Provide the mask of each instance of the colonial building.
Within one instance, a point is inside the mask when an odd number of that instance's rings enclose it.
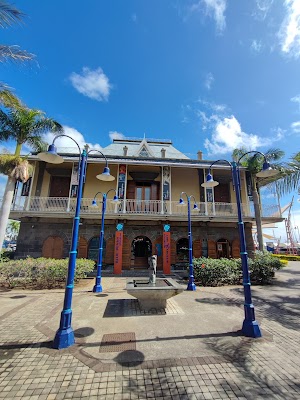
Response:
[[[197,210],[193,211],[194,199],[191,198],[191,213],[194,257],[239,257],[239,235],[237,225],[237,209],[230,166],[224,162],[219,162],[213,166],[212,172],[215,180],[219,182],[218,187],[205,189],[201,186],[213,160],[202,160],[202,153],[198,151],[198,159],[191,159],[176,149],[169,140],[129,139],[118,139],[102,150],[107,158],[111,173],[116,179],[111,182],[103,182],[96,179],[96,175],[102,172],[105,160],[99,153],[89,153],[81,209],[78,248],[78,256],[96,260],[98,253],[101,216],[101,194],[97,196],[98,207],[93,207],[92,202],[97,192],[107,193],[111,188],[116,191],[121,202],[117,205],[110,202],[114,195],[113,191],[108,194],[107,207],[105,215],[104,256],[104,265],[114,265],[114,272],[119,273],[124,269],[143,269],[148,267],[148,255],[157,254],[158,268],[168,273],[173,265],[184,263],[188,260],[188,242],[187,207],[178,205],[182,192],[194,196],[198,206]],[[57,149],[64,158],[64,164],[49,164],[39,160],[37,155],[32,155],[29,160],[34,166],[34,175],[17,193],[13,203],[10,218],[21,220],[21,225],[17,246],[17,258],[25,256],[62,258],[67,257],[69,252],[78,181],[77,176],[78,154]],[[254,213],[245,168],[240,168],[242,207],[248,253],[252,254],[254,249],[251,229],[254,221]],[[279,206],[275,204],[262,209],[263,223],[281,221]],[[186,194],[181,196],[186,202]]]

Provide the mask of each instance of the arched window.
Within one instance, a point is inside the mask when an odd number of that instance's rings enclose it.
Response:
[[[99,245],[99,237],[94,237],[89,241],[88,252],[88,258],[97,262],[98,261]],[[106,246],[106,242],[104,238],[103,243],[103,260],[105,256]]]
[[[177,257],[178,261],[188,261],[189,259],[189,242],[187,238],[182,238],[177,241],[176,249]]]

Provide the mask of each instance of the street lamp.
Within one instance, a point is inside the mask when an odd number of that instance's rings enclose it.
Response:
[[[92,291],[97,293],[102,292],[101,278],[102,268],[103,251],[104,231],[104,223],[106,207],[107,196],[110,191],[112,191],[115,193],[114,197],[111,201],[116,204],[120,203],[120,201],[118,197],[115,189],[111,189],[106,193],[98,192],[96,193],[92,202],[92,206],[97,207],[97,205],[96,198],[98,194],[102,194],[102,211],[101,226],[99,244],[98,260],[97,269],[97,273],[95,281],[95,284]]]
[[[106,159],[106,165],[102,174],[97,175],[98,180],[111,181],[115,179],[110,173],[107,160],[104,154],[98,150],[92,150],[88,151],[84,148],[82,152],[77,142],[70,136],[62,134],[55,137],[47,152],[38,153],[38,156],[41,160],[49,163],[58,164],[62,163],[64,161],[62,157],[57,154],[57,150],[54,144],[57,139],[61,137],[68,137],[76,144],[79,150],[78,188],[75,213],[73,221],[72,237],[70,250],[67,275],[63,309],[61,313],[60,326],[56,333],[53,344],[53,348],[60,349],[67,348],[75,343],[74,334],[71,324],[72,318],[72,299],[74,284],[74,280],[76,265],[77,250],[81,203],[86,171],[88,154],[93,151],[99,152]]]
[[[237,162],[234,161],[230,162],[226,160],[217,160],[210,165],[208,174],[206,178],[206,182],[200,185],[204,187],[216,187],[219,183],[213,180],[211,173],[212,166],[220,161],[224,161],[230,165],[232,173],[234,187],[236,195],[236,199],[238,215],[238,222],[240,241],[240,253],[241,257],[243,278],[244,298],[244,312],[245,316],[242,327],[242,333],[246,336],[256,338],[262,336],[259,325],[255,319],[255,314],[254,305],[252,304],[251,287],[247,253],[246,246],[244,223],[243,222],[241,204],[239,164],[241,159],[246,155],[252,153],[259,154],[264,157],[263,170],[256,174],[259,177],[268,177],[276,175],[279,171],[272,169],[267,161],[265,156],[263,153],[256,151],[251,151],[242,155]]]
[[[196,287],[194,282],[193,263],[192,242],[191,218],[191,212],[190,201],[192,197],[194,199],[194,203],[193,210],[198,210],[198,206],[197,206],[195,198],[193,195],[189,196],[184,192],[181,192],[179,203],[180,207],[186,205],[182,197],[183,194],[185,194],[187,199],[188,213],[188,230],[189,250],[189,279],[188,283],[187,290],[191,291],[195,291]]]

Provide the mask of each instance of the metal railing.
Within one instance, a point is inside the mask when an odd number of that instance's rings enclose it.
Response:
[[[107,201],[106,214],[111,215],[120,214],[143,215],[154,216],[162,215],[185,216],[187,213],[187,207],[179,205],[178,201],[140,200],[132,199],[123,200],[118,204],[112,203],[109,198]],[[63,214],[74,213],[76,204],[76,198],[48,197],[31,197],[17,196],[11,206],[11,211],[14,212],[36,214],[34,213],[43,214],[59,213]],[[230,218],[237,217],[237,208],[236,203],[223,203],[219,202],[211,203],[203,203],[197,203],[198,209],[193,211],[193,203],[191,206],[191,212],[193,216],[226,217]],[[83,198],[81,204],[81,214],[101,214],[101,201],[96,207],[92,205],[93,198]],[[262,217],[268,218],[272,217],[276,218],[280,217],[280,210],[277,204],[262,207]],[[250,203],[250,207],[246,204],[242,204],[242,208],[244,217],[255,217],[254,209]]]

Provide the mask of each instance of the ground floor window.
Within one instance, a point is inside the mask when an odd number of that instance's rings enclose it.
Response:
[[[182,238],[177,241],[176,249],[177,257],[178,261],[188,261],[189,259],[189,242],[187,238]]]
[[[88,250],[88,259],[98,261],[99,245],[99,237],[94,237],[89,241]],[[105,256],[106,246],[106,242],[104,238],[103,245],[103,259]]]

